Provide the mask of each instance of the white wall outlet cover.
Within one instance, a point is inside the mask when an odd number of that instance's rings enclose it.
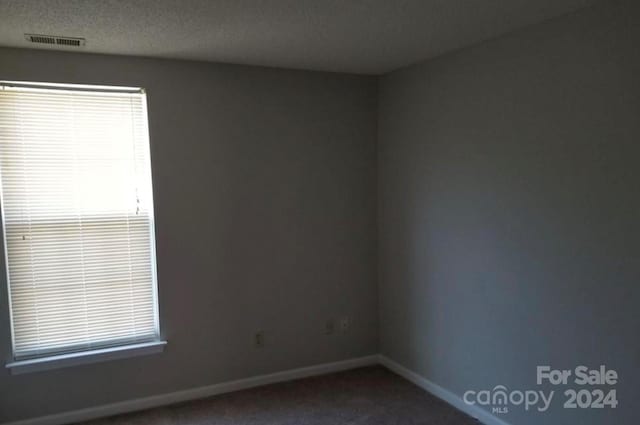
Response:
[[[342,332],[346,332],[351,326],[351,321],[350,317],[344,317],[340,319],[340,328]]]
[[[257,347],[263,347],[265,342],[264,339],[264,333],[263,331],[259,331],[255,333],[254,338],[254,345]]]

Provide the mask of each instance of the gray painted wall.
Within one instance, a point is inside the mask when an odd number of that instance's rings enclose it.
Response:
[[[148,90],[152,162],[154,186],[161,327],[169,344],[164,354],[15,376],[0,366],[0,422],[26,418],[195,387],[292,368],[377,353],[376,228],[376,82],[373,78],[335,74],[276,70],[264,68],[91,55],[64,54],[30,50],[0,49],[0,79],[142,86]],[[0,293],[0,359],[7,361],[11,356],[6,290],[3,282]],[[324,321],[344,315],[352,316],[352,329],[346,334],[324,335]],[[260,350],[253,347],[253,332],[259,329],[266,332],[266,346]]]
[[[511,389],[536,389],[536,364],[570,369],[582,364],[593,367],[603,364],[618,371],[621,380],[617,387],[620,404],[616,410],[562,410],[564,386],[558,392],[552,413],[509,413],[502,418],[513,424],[637,424],[640,393],[640,85],[640,3],[610,1],[586,10],[387,75],[379,81],[379,227],[381,352],[460,396],[468,389],[491,389],[500,383]]]

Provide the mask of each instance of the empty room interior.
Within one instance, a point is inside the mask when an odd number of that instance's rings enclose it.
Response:
[[[0,201],[2,220],[0,249],[0,425],[458,425],[636,425],[640,423],[640,69],[640,2],[633,0],[0,0]]]

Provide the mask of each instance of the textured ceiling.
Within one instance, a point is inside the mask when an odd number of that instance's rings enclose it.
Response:
[[[29,48],[40,47],[25,41],[24,33],[52,34],[87,38],[86,46],[80,49],[62,48],[90,52],[188,59],[319,70],[380,74],[441,53],[475,43],[588,5],[594,0],[128,0],[0,0],[0,45]]]

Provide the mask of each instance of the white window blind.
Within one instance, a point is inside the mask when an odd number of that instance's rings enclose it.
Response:
[[[0,84],[0,164],[5,252],[9,291],[14,355],[16,359],[28,358],[157,340],[159,336],[155,270],[153,210],[145,93],[140,90],[92,90],[85,87],[44,87]]]

